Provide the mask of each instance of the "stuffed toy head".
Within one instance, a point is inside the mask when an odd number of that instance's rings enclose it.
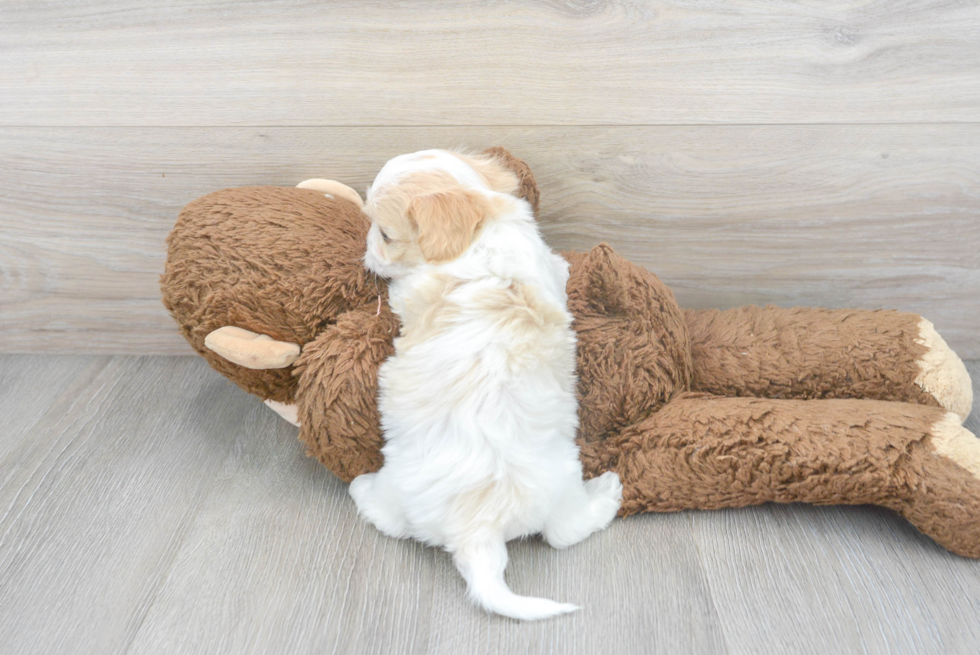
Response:
[[[358,194],[349,187],[329,180],[310,180],[295,188],[266,186],[225,189],[193,201],[183,209],[168,239],[168,260],[161,281],[163,301],[191,346],[216,370],[247,392],[281,403],[293,403],[298,382],[290,366],[306,345],[352,310],[386,305],[386,281],[368,273],[362,263],[369,223]],[[483,152],[503,162],[519,180],[518,192],[537,212],[539,191],[529,167],[500,147]]]

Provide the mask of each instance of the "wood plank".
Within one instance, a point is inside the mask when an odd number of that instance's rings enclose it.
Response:
[[[438,653],[606,653],[729,653],[723,628],[713,603],[709,580],[696,549],[689,517],[683,514],[638,516],[615,521],[607,530],[566,551],[555,552],[538,539],[511,544],[508,580],[512,588],[522,593],[540,594],[580,605],[582,610],[566,617],[525,626],[487,615],[473,617],[473,609],[458,603],[437,605],[430,627],[429,652]],[[465,589],[454,570],[444,569],[454,587],[462,594]]]
[[[693,514],[696,538],[725,637],[734,653],[780,654],[790,652],[862,652],[871,654],[974,653],[980,634],[974,618],[980,608],[980,562],[959,557],[944,550],[894,514],[877,508],[788,506],[769,506]]]
[[[973,409],[970,415],[964,422],[964,426],[980,438],[980,361],[966,361],[965,363],[973,382],[974,398],[974,402]]]
[[[76,352],[180,354],[190,352],[159,302],[158,277],[164,262],[164,240],[181,206],[200,195],[223,187],[253,184],[291,185],[309,177],[333,177],[363,190],[388,157],[426,147],[505,145],[532,165],[542,189],[542,226],[550,243],[559,248],[586,249],[603,240],[667,280],[685,307],[728,307],[745,304],[892,307],[927,315],[962,357],[980,357],[980,219],[980,125],[798,126],[403,128],[0,128],[0,263],[0,352]]]
[[[693,543],[689,517],[640,517],[615,523],[613,527],[566,551],[556,551],[537,539],[512,544],[508,581],[515,590],[579,603],[584,610],[560,620],[524,625],[480,611],[467,600],[464,583],[446,554],[412,541],[390,540],[359,519],[345,486],[317,463],[304,457],[296,441],[296,431],[269,412],[254,418],[250,411],[241,442],[190,529],[132,644],[132,652],[144,654],[184,652],[223,653],[308,652],[347,653],[588,653],[595,652],[648,653],[652,642],[672,653],[726,652]]]
[[[374,634],[394,647],[386,652],[405,652],[415,633],[424,638],[430,576],[425,575],[435,553],[413,544],[388,540],[360,521],[342,483],[314,460],[307,459],[298,444],[296,430],[253,400],[260,413],[249,411],[240,443],[194,523],[132,645],[133,653],[173,653],[352,652],[338,647],[348,633],[350,624],[365,615],[375,619]]]
[[[27,386],[48,381],[58,366],[73,380],[31,430],[38,438],[22,442],[0,464],[0,608],[0,641],[9,652],[138,653],[532,653],[784,653],[789,652],[970,653],[980,637],[980,562],[950,555],[892,513],[872,508],[781,506],[629,517],[567,551],[555,551],[536,539],[511,544],[508,580],[513,589],[580,603],[583,611],[554,621],[527,625],[483,614],[466,601],[463,584],[445,554],[413,542],[388,539],[358,519],[344,484],[302,453],[293,428],[193,358],[77,358],[56,356],[32,360],[0,357],[0,370],[17,370],[23,385],[0,385],[0,406],[11,407]],[[974,382],[980,384],[980,362],[968,363]],[[980,413],[976,410],[967,423],[976,430]]]
[[[128,0],[58,3],[7,0],[0,5],[0,36],[5,62],[0,72],[0,125],[457,125],[962,122],[980,120],[980,4],[939,0],[844,0],[832,3],[771,3],[754,1],[562,2],[523,3],[338,1],[318,3],[210,1],[193,5]]]
[[[0,416],[3,422],[0,431],[0,471],[6,470],[4,461],[9,453],[14,450],[23,439],[35,437],[34,427],[44,416],[51,406],[78,376],[88,379],[105,366],[105,358],[89,357],[60,358],[37,355],[0,355]],[[0,472],[0,481],[4,475]]]
[[[0,601],[0,641],[10,653],[124,653],[134,637],[192,521],[243,429],[243,416],[266,409],[216,375],[201,360],[179,357],[164,359],[105,358],[97,369],[83,369],[31,430],[33,438],[22,440],[5,458],[0,469]],[[67,375],[77,366],[71,358],[57,357]]]
[[[871,507],[820,507],[770,504],[761,507],[692,513],[695,537],[712,593],[712,599],[732,653],[861,652],[870,654],[973,653],[980,642],[980,628],[974,618],[980,610],[980,561],[963,558],[947,552],[892,511]],[[966,421],[966,426],[980,436],[980,403]],[[976,389],[980,389],[980,361],[966,362]]]

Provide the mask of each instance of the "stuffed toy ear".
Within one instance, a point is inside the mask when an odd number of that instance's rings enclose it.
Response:
[[[231,362],[250,369],[276,369],[288,367],[299,357],[302,348],[297,344],[273,340],[270,336],[231,326],[225,326],[212,331],[205,339],[205,346]]]
[[[489,212],[490,207],[487,199],[480,193],[461,187],[429,193],[413,198],[409,205],[407,214],[417,227],[419,238],[419,246],[423,256],[429,263],[439,263],[453,260],[462,254],[469,246],[477,229]]]
[[[328,196],[339,197],[349,200],[354,203],[359,207],[363,207],[363,202],[360,196],[355,190],[348,186],[333,180],[321,179],[309,179],[298,184],[296,188],[310,189],[322,192]]]
[[[540,194],[535,178],[529,166],[522,160],[515,157],[506,149],[498,146],[484,150],[482,155],[492,157],[509,170],[518,178],[518,185],[517,195],[529,202],[536,216],[538,212]]]

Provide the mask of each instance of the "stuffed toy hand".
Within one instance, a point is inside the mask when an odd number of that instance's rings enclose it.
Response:
[[[601,245],[586,253],[564,253],[572,268],[567,290],[578,337],[581,454],[587,478],[614,469],[624,484],[622,514],[745,506],[762,503],[873,504],[893,509],[949,550],[968,557],[980,557],[980,441],[961,425],[972,406],[972,386],[965,367],[926,320],[914,314],[884,311],[749,307],[726,310],[680,310],[670,290],[656,276]],[[194,201],[184,208],[170,237],[167,267],[161,281],[164,301],[188,341],[215,369],[296,423],[309,453],[345,481],[380,468],[382,439],[376,402],[377,371],[392,349],[400,324],[388,307],[385,282],[370,275],[361,264],[369,221],[354,190],[333,181],[311,180],[297,188],[249,187],[220,191]],[[528,166],[502,149],[491,149],[521,180],[520,194],[537,210],[538,190]]]

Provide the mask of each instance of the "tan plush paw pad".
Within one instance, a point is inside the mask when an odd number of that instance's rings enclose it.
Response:
[[[915,342],[926,347],[926,352],[918,361],[920,372],[915,381],[917,385],[936,399],[943,408],[958,415],[962,421],[970,414],[973,398],[972,383],[968,372],[964,364],[936,331],[932,323],[922,318],[919,324],[919,337]]]
[[[961,467],[967,470],[975,477],[980,479],[980,440],[971,432],[961,425],[959,417],[952,412],[948,412],[943,419],[933,425],[930,432],[932,446],[937,453],[953,461]]]
[[[291,404],[283,403],[269,399],[267,399],[262,402],[282,418],[296,427],[300,427],[300,423],[298,417],[298,408],[295,403]]]
[[[285,368],[293,363],[300,355],[301,349],[298,344],[273,340],[270,336],[231,326],[226,326],[217,329],[208,334],[205,339],[205,346],[230,361],[247,368],[258,370]]]

